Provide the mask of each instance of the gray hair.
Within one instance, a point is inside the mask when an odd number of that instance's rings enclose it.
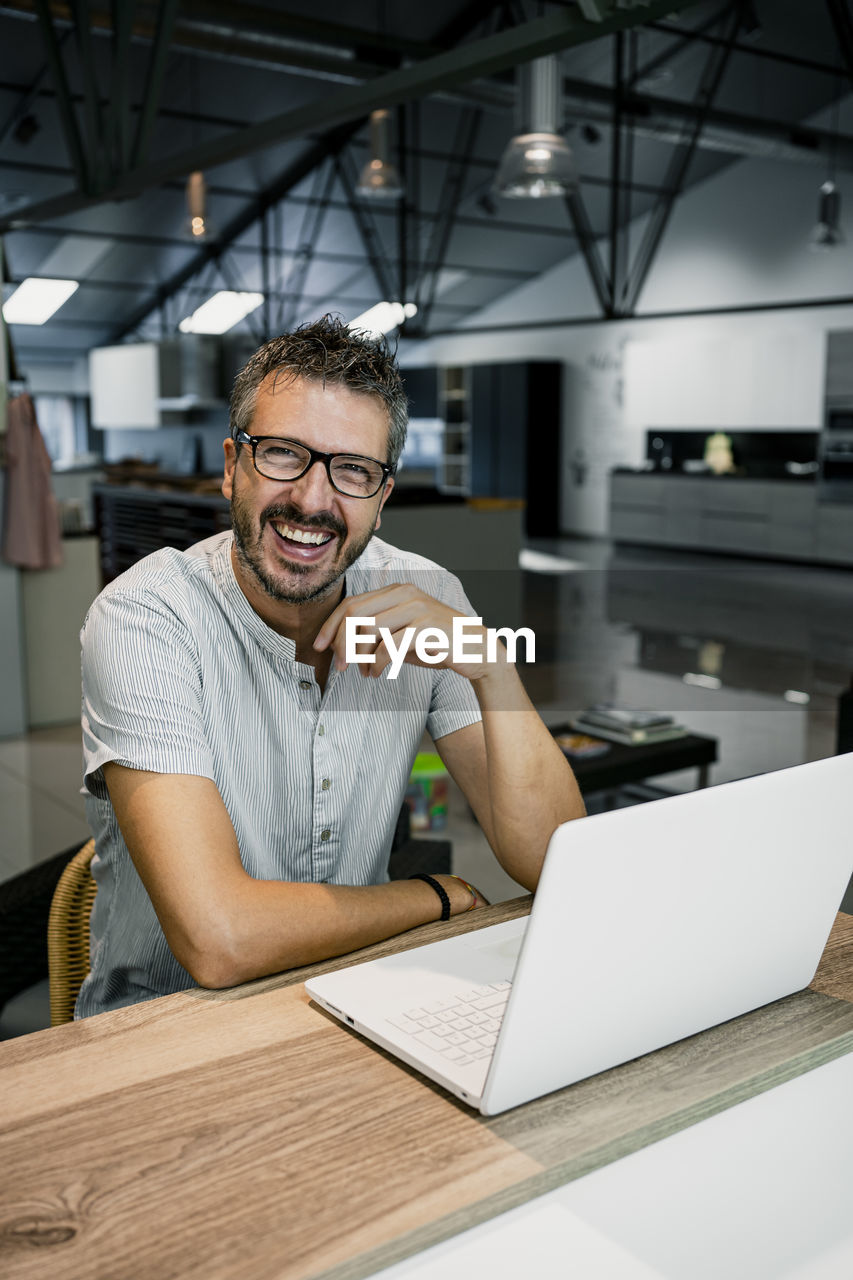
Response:
[[[269,341],[253,355],[235,379],[230,405],[230,431],[233,439],[241,430],[248,433],[255,406],[258,388],[269,374],[284,375],[342,385],[355,392],[377,396],[383,401],[389,417],[388,463],[395,468],[405,443],[408,421],[408,401],[394,352],[385,337],[374,338],[360,331],[351,331],[341,319],[332,315],[325,316]]]

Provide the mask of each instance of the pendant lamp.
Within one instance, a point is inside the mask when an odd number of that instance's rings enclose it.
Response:
[[[359,195],[370,198],[383,199],[393,199],[403,195],[404,188],[397,169],[390,159],[391,147],[391,115],[389,109],[376,109],[371,113],[369,122],[370,134],[371,157],[361,172],[356,189]]]
[[[186,187],[186,198],[188,214],[187,230],[192,238],[200,240],[209,235],[211,228],[206,212],[206,185],[202,171],[194,171],[188,177]]]
[[[816,250],[826,250],[844,243],[845,237],[840,225],[840,214],[841,200],[840,193],[832,179],[828,179],[820,186],[818,220],[812,232],[810,240],[811,247]]]
[[[518,132],[507,145],[496,176],[495,187],[500,195],[512,198],[539,198],[565,195],[576,187],[571,150],[557,130],[561,114],[561,78],[559,58],[554,54],[521,66],[518,75]]]

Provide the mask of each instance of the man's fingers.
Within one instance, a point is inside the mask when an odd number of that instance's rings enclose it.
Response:
[[[342,627],[334,637],[332,643],[332,649],[334,656],[334,665],[337,670],[344,671],[350,665],[355,665],[360,669],[362,676],[371,674],[372,665],[380,640],[378,629],[370,626],[366,626],[359,631],[357,647],[350,660],[347,659],[345,631]]]
[[[343,632],[345,619],[354,616],[358,617],[373,616],[407,600],[411,600],[424,595],[411,584],[403,583],[390,585],[373,591],[345,598],[328,617],[319,631],[313,646],[318,651],[322,651],[332,644],[339,630]]]

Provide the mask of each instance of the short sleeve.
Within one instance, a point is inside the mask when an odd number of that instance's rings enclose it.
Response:
[[[434,741],[471,724],[479,722],[482,718],[480,707],[470,681],[455,671],[441,670],[436,672],[427,724],[427,730]]]
[[[427,723],[427,729],[433,741],[481,720],[482,714],[471,682],[457,672],[438,668],[435,672],[432,696]],[[467,597],[459,580],[453,574],[443,573],[440,598],[453,608],[470,617],[478,616]]]
[[[188,628],[174,612],[147,592],[101,594],[90,610],[81,633],[82,655],[82,719],[86,788],[94,796],[105,799],[102,765],[112,761],[135,769],[213,777],[213,764],[204,729],[201,670],[195,645]]]

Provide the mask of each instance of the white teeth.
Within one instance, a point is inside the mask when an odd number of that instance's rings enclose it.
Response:
[[[312,533],[292,528],[286,525],[273,524],[280,535],[296,542],[313,545],[319,545],[329,540],[330,535],[323,533]]]

